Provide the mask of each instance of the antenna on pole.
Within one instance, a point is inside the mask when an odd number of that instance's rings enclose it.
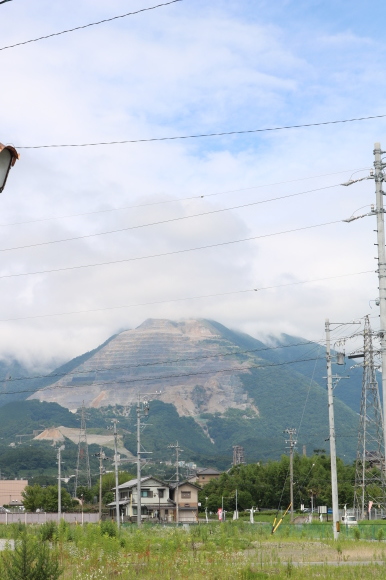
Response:
[[[77,497],[77,488],[83,485],[91,489],[91,476],[89,459],[86,428],[85,407],[83,400],[81,411],[81,422],[79,434],[78,451],[76,473],[74,492],[74,496]]]

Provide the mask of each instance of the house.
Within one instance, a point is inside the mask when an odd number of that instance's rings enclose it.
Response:
[[[196,485],[189,482],[181,482],[177,485],[168,484],[153,476],[141,477],[141,519],[145,520],[165,522],[175,522],[178,514],[178,522],[196,522],[198,518],[198,492],[200,488]],[[131,521],[136,521],[137,517],[138,498],[137,485],[137,479],[133,479],[118,486],[120,515],[124,520]],[[110,509],[110,516],[115,517],[116,511],[116,502],[114,501],[107,505]],[[176,505],[178,500],[178,510]]]
[[[176,511],[175,520],[177,517],[177,509],[178,511],[178,522],[187,523],[194,523],[198,521],[198,493],[201,488],[197,485],[189,481],[182,481],[177,484],[173,484],[170,486],[171,490],[171,495],[176,505]]]
[[[196,473],[196,482],[201,486],[203,486],[210,482],[213,479],[218,479],[222,473],[217,470],[212,468],[203,468],[205,469],[198,470]]]
[[[169,485],[157,478],[150,476],[141,478],[141,517],[144,519],[157,519],[161,521],[173,521],[173,514],[175,510],[175,505],[170,496],[170,490]],[[133,479],[118,486],[120,515],[133,520],[137,518],[138,493],[137,490],[137,479]],[[110,510],[110,514],[115,516],[116,502],[109,503]],[[114,493],[116,488],[113,488]]]

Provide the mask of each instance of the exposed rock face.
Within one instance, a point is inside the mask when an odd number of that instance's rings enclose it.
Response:
[[[180,415],[195,416],[205,412],[224,412],[227,408],[250,409],[259,412],[243,389],[240,374],[249,372],[247,366],[252,361],[237,354],[239,348],[221,335],[214,325],[205,320],[188,320],[180,322],[165,320],[148,320],[136,329],[123,332],[114,338],[87,361],[46,389],[31,396],[42,401],[55,402],[72,410],[80,407],[83,400],[86,406],[93,407],[112,405],[133,405],[139,392],[175,405]],[[258,361],[255,355],[252,362]],[[162,393],[154,396],[155,391]]]

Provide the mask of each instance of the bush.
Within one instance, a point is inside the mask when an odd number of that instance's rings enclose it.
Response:
[[[52,541],[56,539],[57,537],[58,530],[57,525],[55,521],[50,521],[46,523],[45,523],[40,527],[41,539],[44,541]]]
[[[14,551],[8,550],[3,554],[2,563],[2,572],[1,576],[2,580],[56,580],[61,576],[62,571],[59,565],[58,555],[56,551],[51,550],[47,542],[43,542],[23,531],[19,538],[15,542],[15,547]]]
[[[107,535],[110,537],[116,537],[117,535],[117,527],[115,523],[115,522],[108,520],[102,522],[100,526],[101,532],[103,535]]]

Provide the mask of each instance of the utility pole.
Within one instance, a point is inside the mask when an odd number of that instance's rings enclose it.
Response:
[[[178,441],[174,444],[167,445],[169,449],[175,449],[176,453],[176,521],[178,527],[179,519],[179,506],[178,502],[179,486],[179,453],[183,451],[179,446]]]
[[[116,504],[116,522],[119,531],[120,525],[120,521],[119,498],[119,485],[118,462],[118,444],[117,423],[120,422],[116,419],[112,420],[114,432],[114,457],[115,479],[115,484],[116,492],[115,496]]]
[[[380,310],[380,328],[379,332],[381,356],[382,378],[383,416],[383,443],[385,451],[386,449],[386,259],[385,236],[383,194],[382,185],[385,180],[385,176],[383,170],[386,166],[382,161],[382,156],[386,151],[382,151],[380,142],[375,142],[373,151],[374,157],[374,172],[370,172],[369,176],[354,180],[351,179],[341,185],[348,186],[360,181],[371,179],[375,179],[376,207],[371,206],[371,212],[360,216],[354,216],[342,221],[349,222],[365,217],[376,215],[377,223],[377,229],[378,267],[379,299],[378,299]]]
[[[103,461],[107,459],[102,447],[100,447],[100,452],[95,455],[99,458],[99,521],[101,521],[102,515],[102,477],[105,472],[105,470],[103,466]]]
[[[61,517],[61,451],[65,449],[64,445],[60,446],[59,446],[57,455],[58,465],[58,523],[60,523]]]
[[[86,417],[84,401],[83,400],[81,412],[81,424],[79,433],[78,452],[76,473],[74,495],[77,498],[77,490],[78,486],[83,485],[91,489],[91,476],[89,460],[86,425]]]
[[[293,523],[294,517],[294,506],[293,483],[293,460],[294,448],[297,442],[293,439],[296,434],[296,429],[288,429],[288,427],[285,431],[289,436],[289,440],[286,440],[287,445],[289,442],[290,458],[290,505],[291,503],[290,513],[291,523]]]
[[[378,259],[379,298],[380,314],[380,329],[379,333],[381,350],[382,382],[383,408],[383,437],[384,448],[386,451],[386,258],[384,217],[383,196],[382,185],[385,178],[382,170],[386,167],[386,163],[382,163],[382,156],[385,152],[381,150],[381,144],[378,142],[374,144],[374,175],[376,191],[376,205],[377,229]]]
[[[145,400],[142,404],[141,402],[139,393],[138,395],[136,412],[137,414],[137,526],[140,527],[141,525],[141,454],[147,453],[141,450],[141,418],[144,416],[148,416],[149,410],[149,403]]]
[[[332,374],[332,362],[330,342],[330,323],[328,318],[325,322],[326,340],[326,351],[327,373],[328,406],[329,416],[329,427],[330,449],[331,471],[332,502],[333,516],[333,532],[335,541],[339,539],[340,526],[339,517],[338,489],[337,478],[336,449],[334,415],[333,393]]]

